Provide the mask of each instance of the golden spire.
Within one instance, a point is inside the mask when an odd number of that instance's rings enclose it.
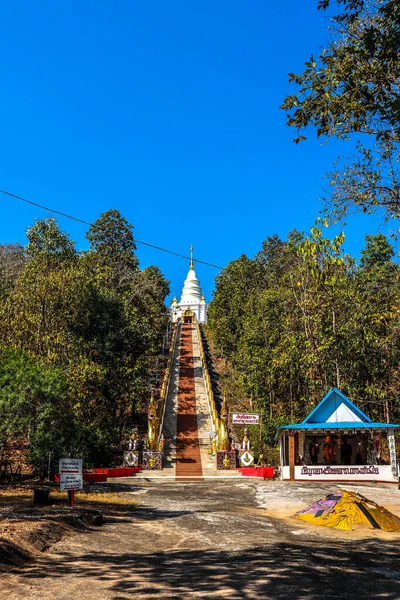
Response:
[[[194,270],[193,257],[193,247],[191,244],[190,251],[191,255],[190,262],[190,270]]]

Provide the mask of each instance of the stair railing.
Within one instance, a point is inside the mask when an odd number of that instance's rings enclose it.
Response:
[[[158,444],[160,443],[160,439],[162,434],[167,400],[171,379],[173,362],[178,336],[178,332],[181,325],[179,318],[174,327],[171,339],[166,369],[164,375],[160,391],[160,395],[158,405],[159,430],[158,433]]]
[[[214,433],[218,435],[220,428],[220,421],[216,405],[214,393],[210,376],[206,358],[204,348],[203,341],[199,324],[196,318],[195,325],[199,342],[200,355],[202,363],[205,384],[206,394],[208,401],[212,424],[213,429]]]

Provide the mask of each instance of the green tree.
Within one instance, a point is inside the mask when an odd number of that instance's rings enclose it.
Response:
[[[350,317],[349,324],[354,335],[347,339],[348,351],[353,357],[353,361],[349,364],[350,376],[356,394],[361,400],[369,400],[369,412],[377,418],[388,420],[390,412],[395,419],[398,414],[399,402],[393,400],[389,410],[389,399],[398,397],[400,349],[400,268],[392,259],[394,253],[385,236],[379,234],[375,236],[366,236],[366,244],[363,250],[359,268],[354,281],[356,287],[357,307]]]
[[[225,357],[230,358],[243,329],[243,316],[249,294],[257,286],[261,272],[261,266],[243,254],[239,259],[231,262],[216,278],[216,291],[208,312],[208,321],[215,333],[218,348]]]
[[[138,260],[135,254],[136,246],[133,235],[133,226],[123,217],[117,209],[110,209],[102,214],[90,227],[86,235],[86,237],[90,243],[90,255],[94,257],[99,264],[109,267],[111,271],[111,279],[112,285],[116,286],[123,285],[132,275],[138,271]]]
[[[352,156],[338,160],[339,167],[328,175],[334,191],[325,200],[333,218],[341,218],[353,210],[371,213],[378,210],[383,213],[385,219],[398,218],[400,214],[400,174],[398,169],[400,125],[400,96],[399,92],[400,70],[399,36],[400,6],[397,0],[338,0],[336,4],[344,6],[332,20],[330,41],[317,57],[312,56],[305,64],[305,70],[300,74],[291,73],[288,80],[297,84],[298,92],[285,98],[281,108],[288,112],[288,125],[297,129],[296,143],[305,139],[303,132],[308,126],[314,127],[318,136],[327,139],[352,140],[357,150]],[[318,7],[325,9],[332,3],[328,0],[322,0]]]
[[[324,223],[319,220],[306,235],[293,231],[285,241],[275,236],[266,239],[253,261],[232,261],[218,277],[215,292],[209,311],[208,331],[217,356],[223,353],[225,361],[219,364],[231,403],[242,411],[243,405],[262,411],[268,418],[265,429],[268,443],[272,443],[275,426],[302,420],[332,386],[338,386],[376,419],[397,418],[399,402],[391,400],[399,396],[400,334],[399,330],[400,300],[399,268],[393,261],[393,249],[384,236],[367,236],[360,266],[343,250],[344,235],[340,234],[330,239],[324,235]],[[237,280],[246,273],[245,285],[234,285]]]
[[[361,252],[361,257],[360,264],[362,268],[368,269],[379,265],[380,266],[390,264],[395,254],[393,246],[388,241],[384,234],[378,234],[376,235],[367,235],[365,239],[366,243],[365,247]]]
[[[0,244],[0,299],[4,301],[11,292],[19,276],[23,270],[25,264],[26,258],[23,247],[19,244]]]
[[[10,289],[3,296],[0,306],[0,349],[7,347],[30,358],[32,365],[46,365],[47,371],[60,369],[64,376],[68,401],[67,412],[74,425],[76,447],[84,458],[87,465],[108,465],[119,452],[119,447],[125,428],[129,426],[134,414],[148,397],[149,382],[162,345],[162,333],[166,332],[167,314],[164,302],[170,286],[156,266],[139,271],[131,227],[117,211],[108,211],[88,230],[91,246],[88,252],[77,254],[69,236],[61,231],[54,219],[38,221],[28,231],[28,245],[23,253],[24,259]],[[51,405],[38,394],[38,403],[49,416]],[[39,457],[33,447],[42,448],[42,442],[37,441],[31,448],[31,455]]]
[[[27,255],[32,258],[45,257],[47,259],[51,258],[69,259],[75,257],[76,254],[74,242],[70,239],[68,234],[60,230],[59,226],[55,218],[39,219],[26,232],[28,243],[25,249]]]
[[[61,369],[50,367],[44,363],[33,359],[23,352],[10,349],[1,349],[0,357],[0,435],[4,442],[14,441],[18,438],[28,443],[28,459],[42,475],[47,471],[49,453],[56,459],[78,449],[79,441],[71,407],[68,385]]]

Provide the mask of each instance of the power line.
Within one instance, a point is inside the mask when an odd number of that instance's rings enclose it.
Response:
[[[56,214],[82,224],[97,227],[94,224],[74,216],[52,208],[50,208],[17,195],[5,190],[0,189],[0,193],[42,209]],[[135,243],[143,245],[184,259],[191,260],[190,256],[183,255],[159,246],[146,242],[135,239]],[[193,258],[194,263],[195,262],[221,270],[224,268],[214,264],[198,259]]]

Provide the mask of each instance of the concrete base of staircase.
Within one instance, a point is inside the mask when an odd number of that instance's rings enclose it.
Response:
[[[109,478],[107,479],[107,483],[120,483],[126,485],[134,485],[140,482],[148,481],[158,483],[169,483],[173,482],[184,483],[192,483],[190,482],[200,483],[204,481],[216,480],[230,480],[234,478],[243,480],[244,477],[236,472],[232,471],[233,475],[206,476],[196,477],[192,476],[182,477],[177,477],[169,475],[156,475],[150,470],[148,475],[142,473],[133,477]]]

